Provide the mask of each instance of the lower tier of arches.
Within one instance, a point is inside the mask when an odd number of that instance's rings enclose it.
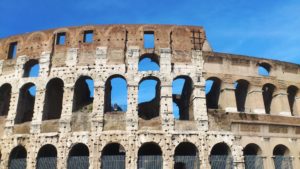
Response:
[[[300,160],[298,157],[300,150],[299,146],[300,142],[297,138],[289,139],[291,138],[273,137],[268,138],[257,136],[238,136],[227,133],[214,132],[209,134],[203,133],[149,133],[145,132],[129,133],[120,132],[116,131],[115,133],[110,132],[104,133],[92,133],[84,132],[60,134],[54,133],[43,135],[17,135],[1,139],[1,165],[0,169],[24,169],[28,168],[45,169],[93,169],[97,168],[102,169],[200,169],[286,169],[299,168],[300,164]]]

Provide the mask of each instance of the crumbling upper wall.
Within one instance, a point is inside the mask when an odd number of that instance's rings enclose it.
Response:
[[[79,52],[79,64],[85,65],[92,64],[94,60],[92,56],[94,55],[97,47],[104,46],[108,48],[108,55],[109,53],[108,63],[123,63],[125,59],[125,52],[129,46],[137,46],[145,53],[149,52],[149,49],[144,49],[143,45],[144,41],[143,36],[145,32],[153,32],[154,34],[155,47],[150,51],[158,53],[160,48],[171,48],[174,52],[173,62],[191,62],[191,49],[196,49],[201,50],[206,38],[204,30],[202,27],[194,26],[159,25],[87,25],[89,26],[71,27],[61,28],[24,34],[22,35],[17,35],[6,38],[0,39],[0,59],[7,60],[9,49],[9,44],[13,42],[18,42],[17,51],[17,55],[16,57],[24,55],[28,56],[30,58],[38,58],[43,52],[48,51],[52,53],[53,59],[53,66],[64,66],[66,54],[68,48],[78,48]],[[64,32],[66,36],[66,40],[64,45],[56,45],[56,33]],[[83,43],[84,31],[93,31],[93,43]]]

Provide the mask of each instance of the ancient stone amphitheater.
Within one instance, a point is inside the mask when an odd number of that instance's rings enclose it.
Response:
[[[295,64],[260,58],[213,52],[208,42],[203,28],[196,26],[154,25],[90,25],[92,26],[69,27],[23,34],[0,39],[0,131],[1,169],[31,169],[35,168],[42,169],[97,169],[219,169],[285,169],[300,168],[300,96],[298,90],[300,86],[300,66]],[[111,93],[114,89],[112,81],[116,78],[125,80],[126,105],[114,104]],[[145,94],[139,91],[141,83],[148,80],[156,81],[154,99],[144,102],[138,100]],[[158,70],[140,70],[139,63],[144,59],[149,59],[158,66]],[[185,82],[180,93],[174,93],[174,81],[179,79]],[[145,36],[150,36],[150,45],[146,46]],[[32,75],[33,67],[37,67],[38,74]],[[173,113],[177,105],[178,114]]]

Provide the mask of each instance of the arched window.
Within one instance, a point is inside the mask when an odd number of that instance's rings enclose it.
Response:
[[[174,169],[199,169],[200,165],[200,162],[198,156],[198,151],[197,147],[193,144],[188,142],[182,142],[176,147],[174,156],[174,160],[175,164],[174,165]]]
[[[107,145],[106,145],[102,151],[102,155],[101,159],[102,165],[101,169],[125,169],[125,150],[123,146],[117,143],[111,143]]]
[[[55,119],[59,119],[61,115],[63,98],[64,86],[64,84],[62,80],[58,78],[54,78],[49,81],[46,87],[45,102],[44,107],[43,118],[41,119],[46,120]]]
[[[140,169],[145,168],[145,169],[149,168],[162,169],[163,161],[162,157],[162,153],[161,148],[157,144],[152,142],[148,142],[143,144],[138,151],[138,169]]]
[[[270,65],[267,63],[262,63],[258,64],[258,74],[262,76],[269,76],[270,74],[271,69],[271,65]]]
[[[160,70],[159,61],[159,57],[157,55],[153,54],[145,54],[140,57],[138,67],[138,71],[158,71]]]
[[[36,86],[32,83],[28,83],[24,85],[23,85],[19,92],[19,96],[17,108],[17,113],[15,119],[15,123],[18,124],[23,123],[29,121],[31,121],[33,116],[34,111],[34,107],[36,91]]]
[[[24,66],[24,72],[23,77],[38,77],[39,73],[39,61],[34,59],[30,59],[32,60],[27,61]]]
[[[126,112],[127,110],[127,83],[124,77],[117,75],[111,77],[106,81],[105,88],[105,112]]]
[[[248,92],[248,90],[249,82],[245,80],[239,80],[234,84],[236,84],[235,87],[235,92],[236,100],[237,110],[240,112],[245,112],[245,105],[246,99]]]
[[[285,146],[281,144],[280,144],[276,146],[275,147],[273,150],[273,156],[274,161],[275,169],[280,169],[284,168],[287,169],[291,169],[293,168],[292,163],[292,157],[290,157],[290,153],[289,149]]]
[[[8,113],[10,104],[11,92],[11,88],[12,88],[10,84],[6,83],[7,84],[3,84],[0,88],[0,116],[6,116]]]
[[[148,120],[159,116],[160,106],[160,80],[155,77],[146,77],[141,80],[139,84],[138,99],[138,111],[139,117],[145,120]]]
[[[219,100],[221,85],[221,80],[215,77],[211,77],[206,80],[205,93],[206,91],[206,100],[207,108],[210,109],[217,109],[219,108],[218,103],[219,105]]]
[[[27,153],[26,149],[22,146],[18,146],[14,148],[11,152],[9,156],[9,167],[7,168],[12,169],[26,169],[26,163]]]
[[[295,101],[295,97],[297,96],[299,89],[295,86],[289,86],[287,90],[288,95],[288,99],[290,108],[292,115],[295,115],[294,108]]]
[[[175,78],[172,84],[172,94],[173,102],[174,103],[175,103],[178,108],[178,111],[174,111],[175,109],[173,108],[173,113],[175,118],[175,119],[186,120],[193,120],[193,104],[192,99],[193,86],[191,78],[190,78],[187,76],[180,76],[176,78]],[[173,104],[173,106],[174,107],[175,105]]]
[[[265,84],[262,89],[263,91],[263,97],[265,108],[265,110],[266,114],[270,114],[272,100],[273,98],[273,94],[275,90],[275,86],[272,84],[268,84],[270,83],[266,84]]]
[[[79,111],[79,110],[84,108],[88,110],[88,111],[92,111],[92,106],[94,94],[94,84],[93,79],[87,76],[81,76],[76,82],[75,84],[73,100],[73,105],[72,112],[74,112]]]
[[[70,151],[69,153],[67,165],[67,169],[79,169],[78,167],[80,166],[80,169],[87,169],[89,168],[89,150],[87,146],[81,143],[77,143],[79,144],[74,145]]]
[[[211,169],[219,169],[221,165],[222,167],[223,168],[233,168],[233,158],[232,158],[230,149],[227,144],[223,143],[219,143],[215,145],[214,145],[211,151],[210,156],[210,161]]]
[[[248,144],[243,150],[245,166],[245,169],[254,169],[252,168],[259,169],[263,169],[263,159],[261,155],[261,150],[259,146],[255,144],[251,143],[252,144]]]
[[[36,169],[46,169],[44,168],[51,169],[56,169],[57,163],[57,152],[56,148],[52,145],[51,144],[47,144],[40,148],[39,152],[38,153],[37,160],[37,164]]]

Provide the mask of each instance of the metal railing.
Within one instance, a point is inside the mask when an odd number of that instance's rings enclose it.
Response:
[[[163,162],[162,157],[161,155],[143,155],[138,157],[138,169],[162,169]]]
[[[244,157],[245,169],[263,169],[263,157],[256,155],[245,155]]]
[[[275,169],[293,169],[292,162],[292,157],[288,156],[275,156],[273,157]]]
[[[101,169],[125,169],[125,155],[104,155],[103,157],[102,155],[101,162],[102,166]]]
[[[19,158],[15,159],[11,159],[9,165],[9,169],[26,169],[26,158]]]
[[[36,169],[56,169],[57,163],[57,157],[40,157],[38,158],[37,159],[37,164]]]
[[[88,169],[89,167],[89,156],[71,156],[68,158],[68,162],[67,169]]]
[[[200,169],[200,162],[197,156],[176,156],[174,157],[175,165],[181,163],[183,165],[182,168],[187,169]]]
[[[211,169],[232,169],[234,168],[233,163],[233,158],[231,156],[225,155],[211,155],[209,160],[210,160]]]

